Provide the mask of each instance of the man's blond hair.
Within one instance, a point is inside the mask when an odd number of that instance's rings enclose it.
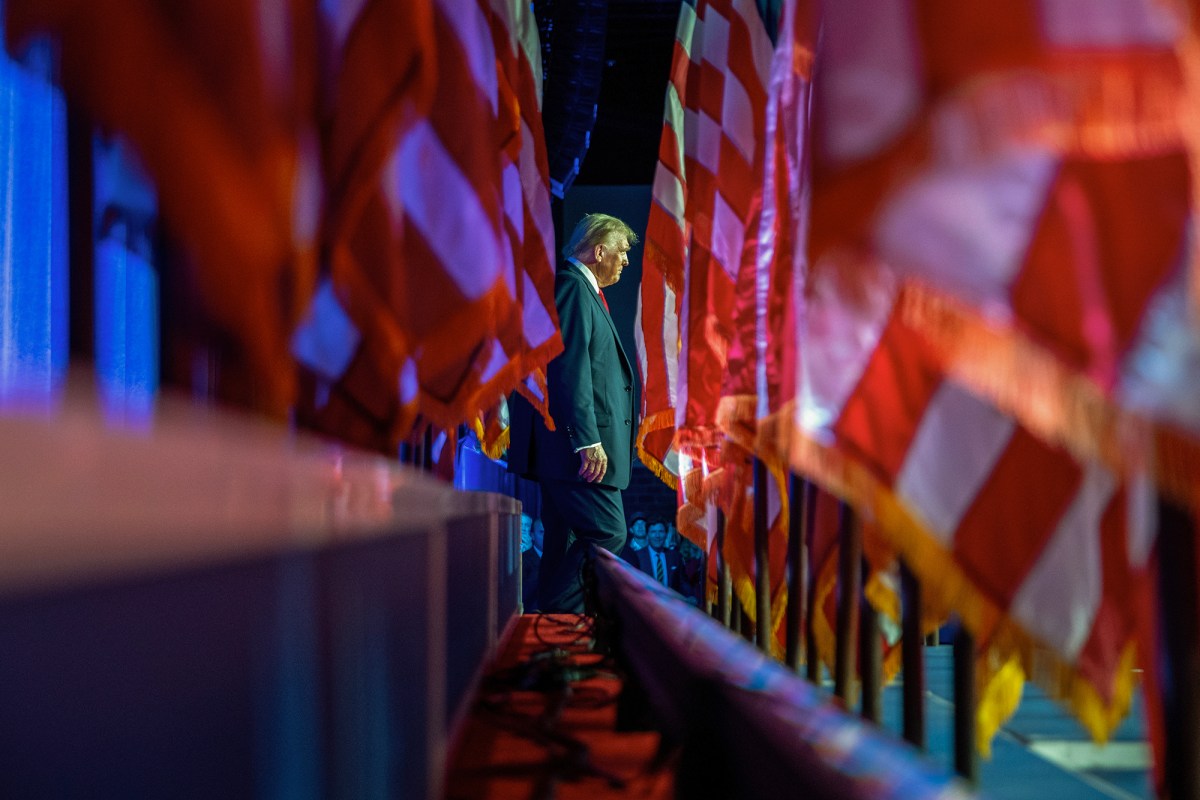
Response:
[[[573,257],[582,261],[591,254],[596,245],[616,246],[621,237],[627,238],[630,248],[639,242],[639,238],[629,225],[617,218],[606,214],[594,213],[585,215],[578,223],[561,251],[564,257]]]

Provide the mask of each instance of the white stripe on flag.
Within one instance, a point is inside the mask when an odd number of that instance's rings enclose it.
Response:
[[[497,114],[499,109],[498,78],[496,64],[496,55],[489,23],[477,2],[457,0],[436,0],[445,21],[454,30],[466,56],[467,66],[480,92],[489,102],[493,115]],[[443,98],[442,102],[452,102],[454,98]]]
[[[669,371],[672,361],[676,362],[676,382],[669,384],[674,387],[672,407],[676,410],[676,430],[684,427],[687,398],[689,366],[687,356],[689,352],[690,328],[690,317],[689,300],[693,282],[686,279],[683,284],[682,310],[678,324],[678,344],[673,343],[670,350],[666,349],[670,338],[668,334],[669,329],[664,318],[663,332],[665,353],[675,352],[677,358],[673,359],[668,355],[665,360]]]
[[[972,302],[1006,301],[1010,282],[1019,271],[1058,166],[1058,160],[1048,153],[1029,150],[973,166],[959,165],[948,169],[932,170],[894,193],[880,214],[875,239],[881,257],[901,272],[916,273],[923,279],[954,290]]]
[[[691,56],[697,19],[695,10],[688,2],[682,2],[676,30],[676,41],[691,60]]]
[[[714,175],[718,174],[721,141],[723,137],[723,130],[719,123],[703,112],[698,112],[696,116],[695,157],[698,162]],[[693,140],[688,139],[688,145]]]
[[[338,379],[350,364],[361,340],[361,334],[339,302],[329,279],[323,279],[318,285],[308,312],[293,334],[291,348],[293,354],[299,362],[323,377],[332,381]]]
[[[542,242],[548,269],[553,272],[555,262],[554,247],[554,233],[548,183],[545,177],[540,173],[535,147],[535,137],[523,118],[521,122],[522,145],[520,157],[522,187],[526,204]]]
[[[676,143],[677,157],[677,162],[683,170],[685,150],[684,152],[683,134],[686,125],[685,110],[674,84],[669,83],[667,89],[664,105],[664,125],[669,127]]]
[[[753,163],[757,146],[754,131],[755,112],[748,93],[743,84],[739,81],[734,73],[730,72],[725,74],[722,110],[722,126],[727,136],[748,163]]]
[[[998,458],[1003,454],[1015,430],[1013,420],[946,379],[941,384],[925,410],[896,481],[896,493],[921,516],[944,545],[949,545],[967,510],[992,473]]]
[[[774,48],[767,33],[766,26],[760,14],[756,3],[752,0],[735,0],[734,6],[736,13],[745,19],[750,32],[750,39],[753,61],[760,83],[764,87],[768,85],[771,71],[771,64],[774,57]],[[787,38],[781,30],[780,37],[781,41]]]
[[[798,360],[802,375],[799,387],[800,426],[804,430],[813,433],[826,429],[840,416],[843,406],[861,377],[878,343],[895,300],[897,290],[894,275],[884,269],[864,270],[854,286],[842,286],[837,268],[813,269],[809,286],[799,285],[795,291],[808,294],[802,314],[797,314],[798,321],[803,320],[804,328],[796,341],[803,343],[803,355]],[[803,276],[798,273],[795,280],[803,282]],[[853,301],[846,293],[854,292]]]
[[[485,211],[473,189],[428,122],[422,121],[411,130],[384,173],[386,191],[396,216],[404,215],[415,224],[437,256],[442,267],[469,300],[478,299],[492,287],[501,269],[513,269],[511,248],[502,246]]]
[[[678,316],[676,310],[676,295],[673,289],[668,285],[664,285],[664,303],[662,329],[664,359],[667,376],[668,405],[673,408],[678,408],[678,374],[681,348]]]
[[[707,62],[713,66],[719,74],[729,76],[728,57],[731,24],[729,20],[711,6],[707,6],[703,20],[702,41],[699,57],[702,61]]]
[[[526,387],[536,399],[540,402],[545,400],[544,395],[534,375],[530,375],[525,380]]]
[[[1040,30],[1051,44],[1069,48],[1121,48],[1143,45],[1173,46],[1179,31],[1178,18],[1170,5],[1159,0],[1038,0]]]
[[[523,301],[523,330],[525,338],[531,347],[538,347],[553,337],[557,330],[529,274],[523,271],[524,290]]]
[[[506,351],[498,340],[493,339],[491,356],[487,365],[484,369],[480,379],[482,383],[486,383],[491,380],[510,362],[510,358]]]
[[[680,229],[684,229],[685,196],[684,189],[678,178],[661,162],[657,162],[652,194],[655,201],[676,222]]]
[[[512,228],[511,234],[507,229],[503,232],[505,237],[515,236],[518,250],[523,250],[525,235],[525,209],[519,169],[515,164],[509,163],[504,166],[502,173],[502,191],[505,216]],[[503,265],[505,269],[503,275],[510,297],[517,298],[516,286],[515,264],[511,259]],[[510,247],[505,249],[511,252],[513,243],[510,242]]]
[[[713,215],[713,226],[711,248],[714,257],[732,281],[736,282],[741,261],[745,230],[745,226],[742,219],[728,204],[720,192],[715,195]]]
[[[1100,522],[1117,486],[1112,474],[1097,465],[1088,464],[1080,489],[1058,524],[1055,531],[1024,579],[1011,604],[1011,613],[1028,631],[1041,639],[1069,661],[1074,662],[1087,641],[1101,600],[1103,579]]]
[[[505,216],[514,228],[519,242],[523,242],[525,237],[524,226],[524,213],[525,209],[522,183],[520,172],[516,164],[508,163],[504,166],[502,174],[502,185]]]
[[[823,141],[826,158],[834,162],[855,160],[873,153],[900,131],[919,110],[924,85],[918,58],[917,38],[911,3],[888,0],[840,0],[822,5],[823,16],[821,48],[825,64],[818,77],[822,107],[820,115],[814,113],[814,123],[825,125],[826,131]]]
[[[525,62],[529,64],[534,77],[534,84],[539,112],[542,105],[542,69],[540,39],[536,19],[527,0],[491,0],[491,7],[504,22],[509,36],[509,42],[512,52],[519,54]]]

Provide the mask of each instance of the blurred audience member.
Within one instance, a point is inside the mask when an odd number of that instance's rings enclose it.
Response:
[[[544,538],[544,526],[540,519],[531,520],[529,536],[531,546],[522,553],[522,594],[524,609],[526,613],[538,611],[537,598],[537,592]]]
[[[633,512],[628,530],[627,544],[621,553],[622,558],[634,566],[639,566],[636,553],[647,546],[647,527],[645,515],[641,512]]]
[[[681,593],[689,603],[698,606],[702,605],[704,600],[706,569],[706,561],[703,549],[685,537],[680,537],[679,554],[682,562],[681,575]]]
[[[531,531],[532,523],[532,518],[527,514],[521,513],[521,550],[523,554],[528,551],[532,545]]]

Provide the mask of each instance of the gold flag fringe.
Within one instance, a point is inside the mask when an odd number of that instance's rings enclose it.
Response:
[[[1099,743],[1105,741],[1129,709],[1133,691],[1133,641],[1127,643],[1107,701],[1073,665],[1064,661],[1031,636],[972,583],[944,547],[889,489],[860,465],[798,431],[792,431],[790,460],[795,468],[868,515],[877,523],[879,530],[922,583],[923,592],[933,619],[955,613],[980,644],[976,662],[1004,664],[1015,658],[1022,671],[1050,695],[1063,702]],[[1011,669],[976,673],[983,682],[977,720],[978,729],[990,735],[979,739],[984,751],[991,736],[1015,709],[1012,699],[1017,674]]]
[[[488,435],[482,417],[477,416],[471,420],[472,427],[483,453],[490,459],[498,461],[510,444],[511,432],[507,426],[501,429],[499,433],[491,436]]]
[[[946,373],[1018,420],[1042,440],[1064,448],[1080,461],[1099,461],[1118,474],[1148,468],[1165,495],[1200,512],[1200,441],[1186,431],[1148,419],[1111,401],[1094,382],[1061,364],[1054,356],[1012,328],[986,319],[968,306],[924,284],[911,281],[904,286],[898,302],[903,321],[921,333],[933,347]]]
[[[674,427],[675,415],[674,409],[666,409],[649,415],[642,420],[637,436],[636,447],[639,458],[648,469],[673,490],[678,489],[678,477],[657,456],[645,448],[645,439],[649,434]]]

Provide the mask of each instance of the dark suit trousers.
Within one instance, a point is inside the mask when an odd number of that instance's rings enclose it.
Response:
[[[539,607],[542,612],[580,613],[584,610],[582,568],[588,548],[593,544],[617,554],[624,545],[627,534],[620,491],[614,487],[571,481],[541,480],[542,520],[545,534],[538,589]]]

